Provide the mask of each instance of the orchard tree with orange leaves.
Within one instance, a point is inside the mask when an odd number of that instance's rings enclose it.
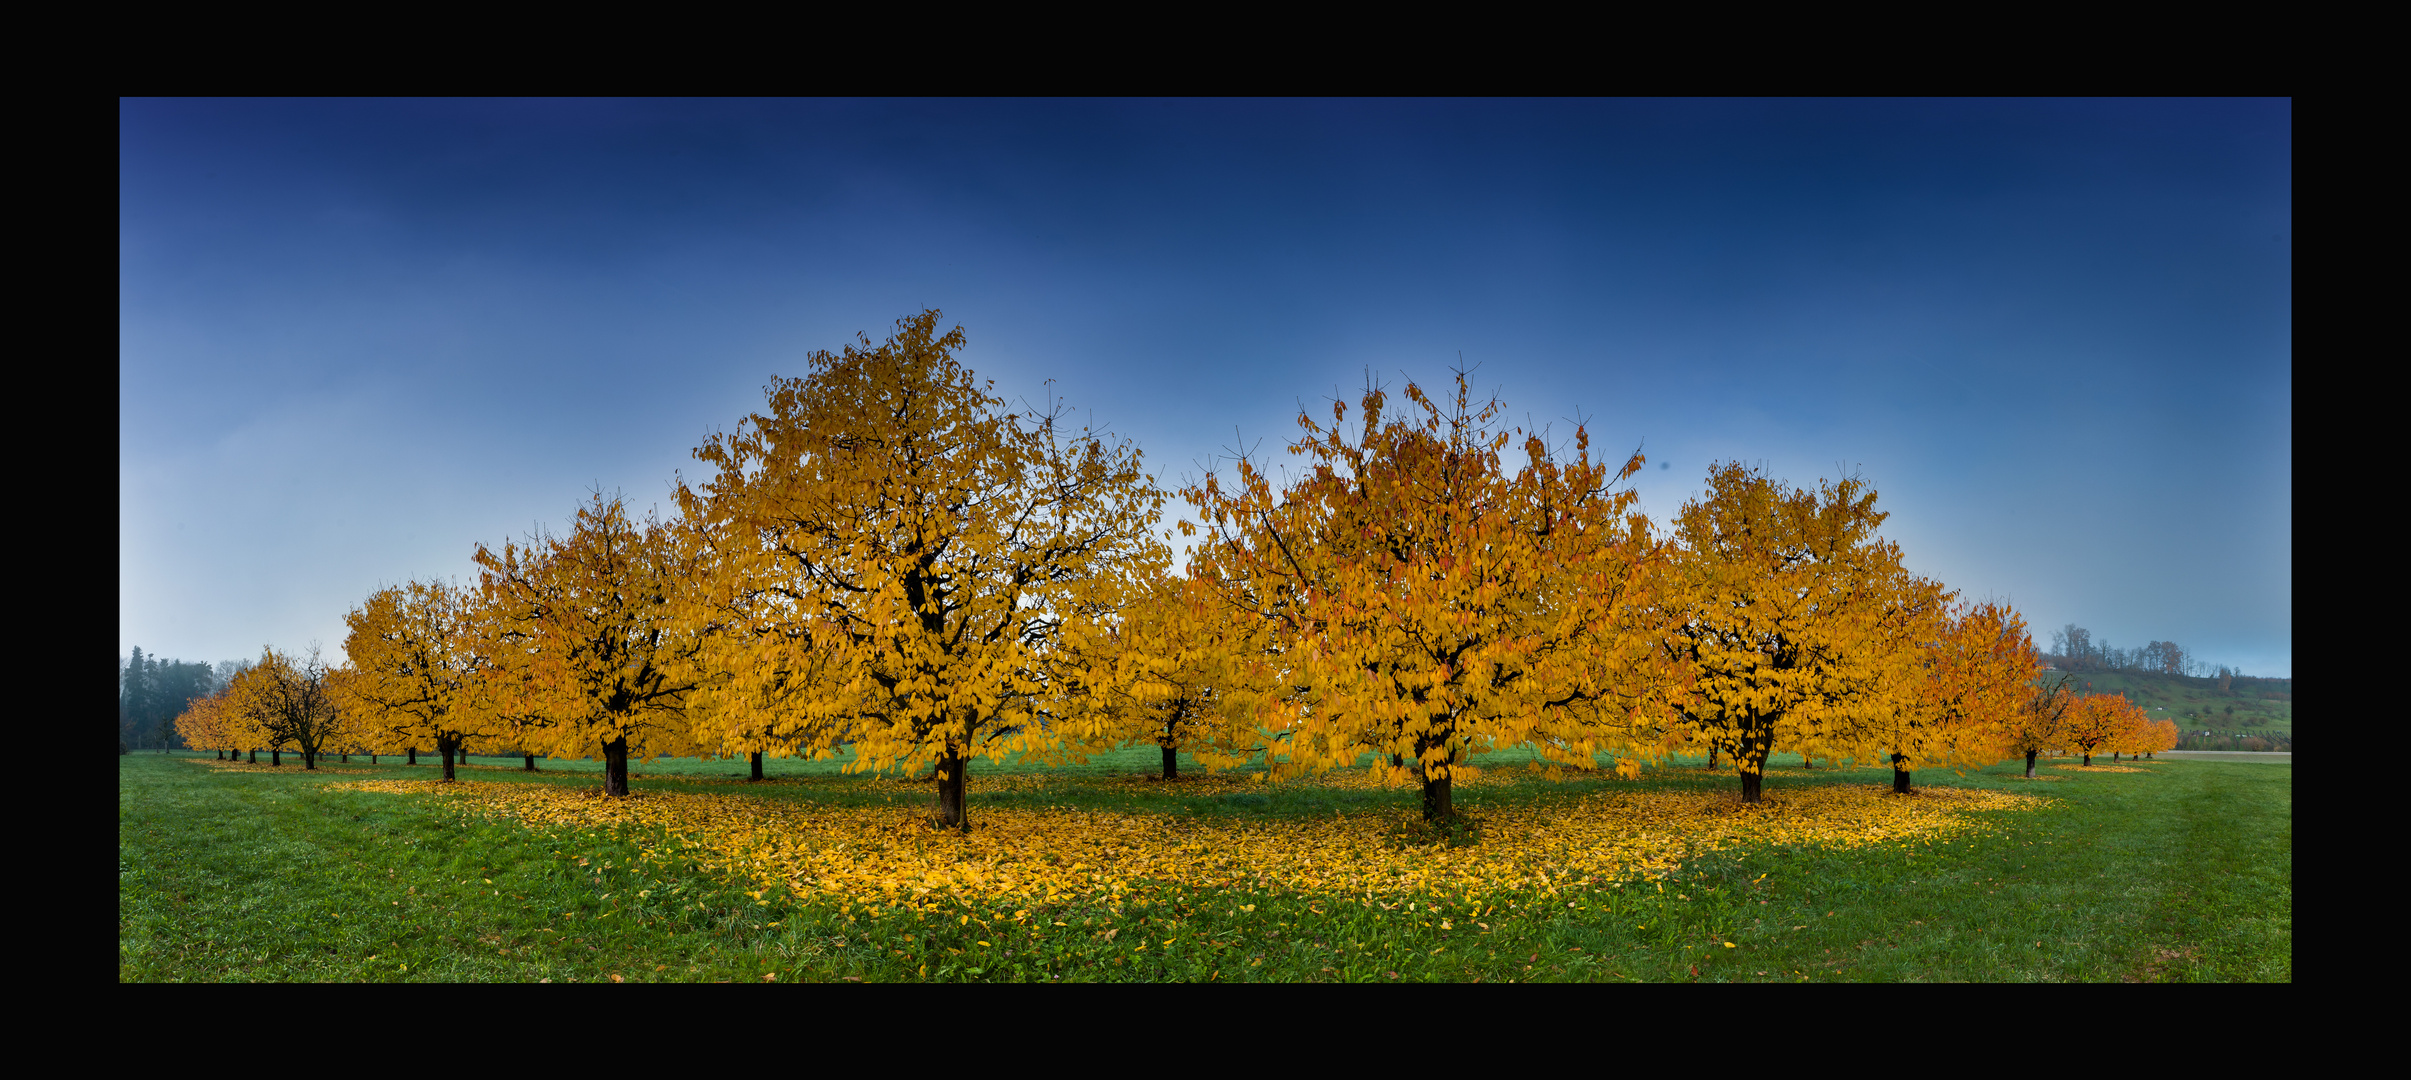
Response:
[[[496,606],[497,636],[518,679],[505,691],[519,696],[505,708],[524,719],[512,736],[556,756],[601,757],[605,763],[603,791],[612,797],[628,795],[628,758],[693,752],[687,702],[695,686],[695,633],[680,619],[681,595],[696,575],[692,546],[681,543],[672,526],[652,517],[632,519],[621,498],[597,493],[578,510],[566,535],[540,531],[523,544],[507,543],[500,552],[479,545],[480,587]]]
[[[1159,747],[1163,780],[1179,779],[1179,754],[1186,752],[1210,769],[1238,767],[1263,748],[1264,735],[1257,725],[1257,704],[1269,691],[1271,669],[1263,619],[1235,616],[1212,587],[1191,575],[1167,575],[1147,584],[1137,599],[1119,611],[1116,620],[1067,626],[1065,676],[1056,710],[1067,746],[1099,751],[1145,740]]]
[[[278,764],[282,748],[289,746],[302,753],[305,769],[315,769],[321,753],[344,738],[347,717],[329,690],[329,670],[315,645],[298,657],[264,646],[260,660],[233,680],[228,691],[229,704],[239,717],[238,728],[247,727],[254,733],[255,745],[272,751],[272,764]]]
[[[2153,722],[2154,735],[2145,746],[2144,754],[2148,757],[2156,757],[2157,752],[2165,750],[2173,750],[2178,744],[2181,734],[2176,723],[2168,719],[2161,719]]]
[[[2174,741],[2172,737],[2164,747],[2162,741],[2164,734],[2173,735],[2176,729],[2173,721],[2162,719],[2154,720],[2147,710],[2139,706],[2120,719],[2117,730],[2106,746],[2112,751],[2114,763],[2122,754],[2141,758],[2160,749],[2174,748]]]
[[[1495,397],[1477,403],[1460,371],[1453,402],[1437,402],[1409,381],[1401,416],[1378,385],[1365,388],[1356,438],[1346,437],[1347,403],[1335,401],[1329,428],[1301,414],[1304,436],[1288,448],[1312,467],[1279,492],[1257,463],[1242,456],[1231,488],[1212,475],[1186,492],[1205,529],[1191,569],[1224,594],[1224,604],[1269,625],[1281,692],[1261,699],[1260,710],[1287,768],[1314,770],[1355,766],[1365,754],[1421,783],[1423,819],[1436,824],[1454,819],[1453,782],[1475,755],[1520,744],[1559,765],[1591,770],[1602,751],[1626,746],[1656,687],[1650,568],[1656,549],[1631,489],[1616,486],[1642,466],[1640,454],[1617,464],[1591,458],[1587,428],[1576,428],[1570,454],[1549,446],[1542,435],[1496,424],[1503,407]],[[1520,438],[1523,462],[1512,468],[1501,453]]]
[[[706,753],[747,755],[751,781],[765,779],[765,756],[807,753],[826,758],[844,737],[820,738],[825,731],[842,730],[851,718],[851,639],[801,590],[779,561],[766,557],[763,535],[742,521],[733,496],[718,497],[681,486],[682,540],[691,547],[698,572],[683,594],[682,621],[697,643],[688,675],[694,686],[688,705],[694,740]]]
[[[1665,646],[1685,675],[1670,707],[1675,727],[1733,759],[1741,776],[1743,802],[1760,801],[1766,759],[1780,746],[1818,756],[1862,758],[1887,754],[1901,765],[1917,730],[1897,719],[1936,704],[1924,674],[1925,651],[1948,596],[1938,584],[1905,571],[1898,547],[1876,534],[1886,514],[1875,509],[1876,493],[1859,478],[1822,482],[1816,490],[1794,487],[1730,462],[1712,468],[1704,496],[1685,503],[1675,522],[1666,600],[1673,620]]]
[[[2071,710],[2064,731],[2065,745],[2082,755],[2082,764],[2088,766],[2093,754],[2109,748],[2132,728],[2148,723],[2148,717],[2144,710],[2118,693],[2094,694],[2088,693],[2080,696]]]
[[[223,691],[203,697],[194,698],[174,721],[174,733],[188,749],[211,749],[218,760],[226,760],[229,753],[242,750],[229,714],[227,695]]]
[[[889,339],[811,354],[808,375],[772,382],[766,408],[694,452],[713,474],[679,493],[683,512],[714,545],[706,597],[688,618],[756,655],[716,659],[717,696],[754,710],[727,709],[723,716],[819,756],[850,745],[852,770],[931,770],[938,824],[967,829],[967,775],[972,759],[1055,749],[1049,705],[1070,654],[1060,646],[1066,625],[1109,619],[1170,556],[1153,531],[1163,500],[1133,445],[1072,424],[1061,407],[1016,411],[955,358],[967,341],[959,326],[942,334],[932,310],[899,321]]]
[[[2061,673],[2042,677],[2032,684],[2004,733],[2004,748],[2007,753],[2024,756],[2024,778],[2032,780],[2035,776],[2037,755],[2057,752],[2064,742],[2079,697],[2071,687],[2074,675]],[[2033,659],[2039,669],[2040,657],[2038,652]]]
[[[2039,667],[2021,616],[2004,604],[1988,601],[1944,612],[1934,625],[1934,639],[1923,647],[1916,695],[1909,706],[1873,726],[1874,750],[1890,753],[1896,793],[1909,793],[1911,771],[1931,767],[1982,767],[2001,759]]]
[[[348,630],[344,648],[352,669],[336,686],[362,725],[376,730],[364,736],[371,747],[434,745],[441,754],[444,780],[456,780],[455,758],[464,758],[467,738],[499,735],[486,712],[470,707],[473,688],[492,656],[476,647],[474,595],[446,581],[413,581],[379,590],[345,616]]]

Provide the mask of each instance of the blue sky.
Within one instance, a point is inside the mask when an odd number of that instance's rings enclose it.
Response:
[[[755,409],[770,376],[802,374],[804,357],[933,306],[967,331],[966,362],[1013,397],[1055,395],[1138,444],[1169,483],[1241,443],[1273,451],[1295,435],[1294,415],[1377,378],[1442,383],[1460,357],[1515,415],[1648,452],[1642,497],[1661,519],[1697,489],[1711,461],[1740,459],[1802,484],[1852,469],[1873,481],[1911,565],[1974,595],[2012,599],[2040,630],[2075,621],[2120,646],[2163,638],[2255,673],[2291,674],[2291,102],[1333,102],[349,102],[123,101],[120,108],[120,646],[209,661],[342,638],[342,613],[379,585],[427,575],[470,576],[470,548],[561,520],[595,486],[659,505],[700,438]]]

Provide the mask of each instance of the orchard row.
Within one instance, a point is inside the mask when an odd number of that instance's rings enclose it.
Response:
[[[938,333],[936,311],[900,321],[893,337],[812,355],[805,377],[773,381],[763,410],[696,450],[704,475],[676,486],[677,514],[664,521],[597,494],[564,531],[477,549],[475,583],[415,582],[375,593],[349,615],[343,667],[270,651],[222,695],[196,703],[178,725],[195,748],[391,753],[431,744],[450,762],[469,741],[555,756],[602,756],[607,793],[625,795],[630,755],[753,755],[850,756],[848,768],[924,774],[937,785],[939,821],[962,827],[971,762],[1017,755],[1059,760],[1144,740],[1217,769],[1261,761],[1273,777],[1365,765],[1420,784],[1426,819],[1450,819],[1454,771],[1493,749],[1525,747],[1563,771],[1623,770],[1680,750],[1729,758],[1754,802],[1772,753],[1891,766],[1904,793],[1913,771],[2059,752],[2149,752],[2173,744],[2174,729],[2115,695],[2080,695],[2046,675],[2018,612],[1905,570],[1871,488],[1855,477],[1799,488],[1735,464],[1719,465],[1670,522],[1647,521],[1627,483],[1644,460],[1596,458],[1582,427],[1564,444],[1498,423],[1501,403],[1407,386],[1301,419],[1292,480],[1247,457],[1176,493],[1189,507],[1185,564],[1157,532],[1167,500],[1130,444],[1069,424],[1064,409],[1015,412],[955,359],[963,332]]]

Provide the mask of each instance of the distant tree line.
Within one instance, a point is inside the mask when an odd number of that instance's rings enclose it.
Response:
[[[2094,638],[2090,631],[2070,622],[2052,633],[2053,647],[2044,659],[2062,671],[2115,671],[2175,675],[2220,679],[2222,691],[2235,679],[2245,677],[2240,670],[2224,665],[2210,665],[2200,660],[2184,647],[2174,642],[2154,640],[2136,648],[2122,648]]]
[[[172,722],[193,701],[221,691],[247,664],[239,661],[193,662],[145,654],[138,646],[120,660],[119,745],[121,754],[137,749],[166,750],[181,747]]]

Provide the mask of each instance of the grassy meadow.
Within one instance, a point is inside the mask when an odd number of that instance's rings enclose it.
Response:
[[[837,764],[771,760],[768,781],[748,784],[744,761],[674,760],[637,765],[634,801],[595,797],[597,763],[479,758],[447,787],[432,764],[226,765],[189,753],[120,756],[120,981],[132,981],[1548,981],[2291,981],[2291,764],[2167,761],[2088,770],[2060,761],[2030,784],[2009,764],[1969,774],[1919,773],[1920,796],[1885,796],[1889,774],[1777,763],[1765,808],[1738,807],[1734,774],[1677,761],[1630,779],[1548,780],[1505,763],[1458,790],[1475,831],[1439,837],[1417,827],[1412,790],[1342,779],[1270,782],[1241,773],[1154,780],[1153,747],[1060,767],[974,765],[970,837],[919,826],[928,791],[901,780],[839,775]]]

